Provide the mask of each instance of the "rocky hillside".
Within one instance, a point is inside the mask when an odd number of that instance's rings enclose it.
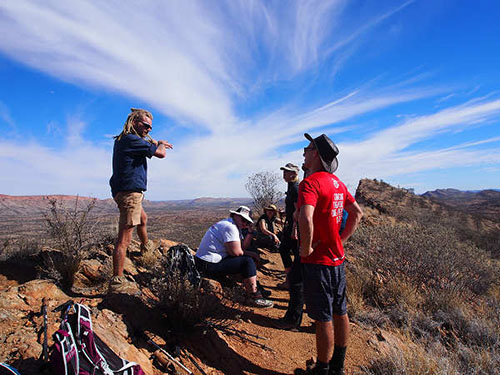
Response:
[[[0,360],[15,366],[24,375],[38,375],[43,367],[41,358],[43,338],[43,318],[40,313],[43,297],[47,299],[49,346],[52,342],[51,335],[57,330],[61,314],[52,310],[70,299],[82,303],[91,308],[95,332],[120,356],[139,363],[147,375],[174,374],[186,373],[176,365],[175,370],[162,353],[147,343],[146,337],[151,338],[197,375],[256,374],[291,375],[296,367],[305,367],[305,361],[315,356],[314,331],[311,320],[305,315],[300,332],[285,331],[275,328],[272,323],[283,315],[287,301],[287,292],[274,288],[277,283],[283,281],[281,260],[278,253],[263,251],[261,256],[267,262],[258,272],[261,283],[272,291],[271,299],[275,302],[275,308],[263,310],[247,307],[239,294],[232,295],[233,302],[208,302],[214,312],[210,316],[216,326],[201,325],[193,330],[179,330],[185,323],[182,313],[172,322],[171,311],[159,308],[157,295],[152,292],[150,268],[173,243],[162,239],[145,265],[144,260],[126,258],[125,273],[139,284],[142,292],[141,298],[123,295],[109,297],[105,294],[111,259],[106,249],[96,250],[82,261],[71,289],[64,291],[52,280],[38,278],[37,265],[41,265],[47,257],[57,255],[57,251],[49,249],[30,255],[20,264],[14,259],[0,263]],[[391,332],[364,328],[353,322],[350,355],[346,363],[350,370],[367,363],[380,352],[387,353],[395,339]],[[220,295],[222,288],[218,282],[206,280],[201,289]],[[138,249],[138,243],[133,241],[132,250]],[[225,314],[214,320],[214,314]],[[221,303],[227,304],[222,310]]]
[[[120,356],[138,362],[148,375],[183,373],[146,341],[150,337],[197,375],[234,374],[283,375],[292,374],[295,368],[304,368],[305,360],[315,357],[314,323],[305,315],[299,332],[275,329],[275,321],[285,313],[289,293],[275,287],[285,279],[280,254],[261,250],[263,262],[257,273],[260,282],[272,292],[270,298],[276,305],[271,309],[261,310],[245,306],[239,287],[226,289],[218,282],[204,281],[201,292],[210,297],[194,311],[182,304],[167,308],[163,305],[154,275],[169,248],[177,243],[160,238],[173,238],[163,234],[168,224],[181,242],[198,243],[204,231],[219,216],[227,215],[227,208],[209,209],[210,215],[195,205],[214,204],[211,200],[192,201],[191,209],[174,209],[171,215],[161,212],[150,215],[150,226],[156,246],[151,256],[126,258],[126,275],[138,284],[142,292],[140,297],[105,295],[111,272],[112,239],[89,238],[95,245],[83,254],[71,286],[61,281],[59,270],[67,264],[57,247],[39,244],[49,234],[41,232],[26,242],[24,236],[0,244],[0,360],[15,365],[23,375],[40,374],[42,366],[43,319],[40,313],[43,297],[47,298],[49,343],[59,323],[59,315],[53,309],[70,299],[91,307],[96,333]],[[498,223],[469,214],[433,199],[423,197],[376,180],[361,180],[355,196],[364,209],[365,216],[358,231],[347,243],[347,277],[349,285],[348,309],[351,317],[351,337],[346,362],[346,374],[462,374],[472,367],[479,373],[492,374],[500,367],[500,305],[499,262],[477,247],[486,235],[499,237]],[[9,228],[13,233],[20,228],[29,232],[29,215]],[[190,296],[185,287],[169,290],[168,296]],[[196,327],[184,329],[193,312],[199,318]],[[477,263],[461,262],[472,251]],[[135,240],[129,249],[132,254],[139,247]],[[74,203],[74,197],[61,201]],[[465,235],[468,241],[463,241],[458,235]]]

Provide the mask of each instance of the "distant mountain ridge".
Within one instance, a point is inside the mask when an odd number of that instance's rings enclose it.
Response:
[[[469,213],[472,214],[478,214],[491,220],[498,222],[500,222],[500,191],[492,189],[477,191],[463,191],[448,188],[450,189],[441,189],[425,192],[422,196],[430,199]]]
[[[49,207],[49,200],[56,199],[63,207],[72,208],[77,200],[79,205],[86,205],[95,199],[95,203],[94,212],[100,214],[117,212],[116,205],[112,198],[104,199],[99,199],[90,197],[70,195],[49,195],[17,196],[0,194],[0,217],[11,216],[38,216]],[[252,198],[220,198],[202,197],[197,199],[162,201],[155,201],[145,200],[143,206],[150,211],[171,210],[221,208],[235,208],[241,205],[251,205]]]
[[[383,214],[397,216],[402,213],[428,214],[445,219],[452,217],[459,217],[463,226],[471,230],[500,231],[500,205],[496,195],[500,193],[493,190],[483,191],[479,193],[461,192],[455,189],[442,189],[440,193],[434,194],[432,198],[427,195],[417,195],[409,190],[394,187],[380,180],[361,179],[356,192],[356,199],[361,205],[372,208]],[[468,207],[462,201],[470,202]],[[459,198],[464,196],[471,197],[467,199]],[[448,190],[452,191],[446,194]]]

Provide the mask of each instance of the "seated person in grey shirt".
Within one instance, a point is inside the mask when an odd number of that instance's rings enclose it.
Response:
[[[195,259],[197,267],[202,274],[208,277],[216,277],[231,274],[242,274],[248,302],[251,306],[266,308],[272,307],[273,303],[263,297],[257,285],[256,264],[253,258],[255,253],[245,251],[250,245],[253,234],[251,228],[253,221],[250,216],[250,209],[245,206],[240,206],[236,211],[230,210],[230,217],[220,221],[210,227],[205,234],[195,255]],[[243,237],[241,233],[242,229],[248,229],[248,233]]]

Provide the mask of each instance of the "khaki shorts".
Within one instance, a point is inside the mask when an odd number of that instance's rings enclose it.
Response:
[[[119,224],[120,228],[127,226],[135,226],[140,224],[141,222],[142,202],[144,197],[144,193],[136,192],[124,191],[116,194],[114,199],[118,206],[120,213],[120,217]]]

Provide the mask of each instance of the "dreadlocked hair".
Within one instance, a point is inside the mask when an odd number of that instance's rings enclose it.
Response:
[[[119,135],[113,138],[119,140],[125,135],[130,134],[134,134],[140,137],[140,136],[137,132],[134,127],[134,123],[138,120],[142,120],[144,116],[149,118],[153,121],[153,115],[148,111],[143,109],[131,108],[131,112],[128,116],[122,131]],[[153,139],[148,135],[144,138],[149,142],[153,143]]]

